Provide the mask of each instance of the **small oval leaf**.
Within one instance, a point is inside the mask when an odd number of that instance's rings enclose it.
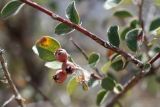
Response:
[[[160,17],[159,17],[155,19],[151,22],[149,29],[149,31],[152,31],[158,28],[159,26],[160,28]]]
[[[59,69],[62,67],[62,63],[58,61],[54,61],[50,62],[46,62],[45,65],[45,66],[51,69],[56,69],[54,70]]]
[[[16,15],[23,6],[25,4],[23,3],[18,0],[12,0],[10,1],[2,8],[1,13],[1,17],[4,18],[8,18],[9,16]]]
[[[117,56],[113,59],[111,63],[111,67],[116,71],[119,71],[124,69],[127,63],[125,59],[124,61],[124,58],[120,55]]]
[[[119,47],[120,43],[120,41],[118,31],[119,30],[118,26],[112,26],[108,29],[107,33],[108,35],[108,39],[110,43],[114,46]]]
[[[103,73],[107,73],[111,65],[111,61],[108,61],[108,62],[104,64],[101,68],[101,70]]]
[[[98,62],[99,62],[100,58],[100,54],[98,53],[93,52],[93,54],[92,52],[89,56],[88,62],[91,67],[95,67]]]
[[[67,85],[67,93],[70,95],[75,91],[78,85],[78,83],[76,79],[76,77],[72,77],[69,81]]]
[[[114,93],[118,94],[123,91],[123,86],[122,85],[118,83],[117,85],[116,83],[116,87],[115,85],[113,92],[114,90]]]
[[[70,3],[66,10],[66,15],[68,19],[72,22],[76,24],[80,24],[80,18],[77,10],[75,5],[75,1],[74,1]]]
[[[104,4],[104,8],[108,10],[109,9],[111,9],[117,6],[121,1],[122,0],[106,0],[106,2]]]
[[[116,82],[116,81],[109,77],[107,77],[103,79],[101,83],[102,88],[106,90],[107,91],[113,90],[114,86],[115,88]]]
[[[129,12],[125,10],[119,10],[117,11],[113,14],[113,15],[119,18],[125,18],[132,17],[132,14]]]
[[[63,23],[61,23],[57,25],[55,29],[55,34],[60,35],[64,35],[72,32],[73,30],[74,32],[74,29]]]
[[[141,31],[141,29],[139,29],[135,28],[137,29],[132,29],[132,30],[128,32],[125,38],[126,42],[128,47],[131,51],[136,52],[138,48],[138,40],[137,39]]]
[[[38,55],[39,55],[40,58],[46,61],[54,61],[55,59],[54,52],[61,47],[60,43],[55,39],[51,37],[47,36],[44,36],[42,37],[38,40],[33,48],[32,48],[34,52]]]
[[[153,31],[152,34],[156,35],[157,39],[158,38],[160,37],[160,27],[159,27]]]
[[[98,92],[96,100],[96,104],[99,106],[101,103],[102,105],[103,100],[107,97],[108,93],[106,90],[103,89]]]
[[[120,35],[121,39],[121,40],[125,40],[125,38],[126,34],[133,28],[127,27],[123,29]]]

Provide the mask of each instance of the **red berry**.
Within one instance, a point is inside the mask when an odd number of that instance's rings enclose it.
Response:
[[[68,62],[64,62],[62,65],[62,70],[66,72],[68,74],[72,74],[76,69],[76,65],[71,62],[67,61]]]
[[[55,56],[58,61],[62,62],[66,62],[68,58],[68,55],[65,49],[60,49],[62,48],[58,49],[55,53]]]
[[[61,70],[58,70],[54,76],[53,75],[53,80],[54,78],[55,82],[60,84],[64,82],[65,81],[67,77],[67,73]]]

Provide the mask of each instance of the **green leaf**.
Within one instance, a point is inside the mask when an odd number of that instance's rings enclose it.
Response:
[[[73,31],[74,31],[74,29],[63,23],[61,23],[57,25],[55,29],[55,34],[60,35],[62,35],[70,33]]]
[[[153,31],[152,34],[156,35],[156,37],[160,37],[160,27],[159,27]]]
[[[116,71],[119,71],[124,69],[127,62],[125,61],[127,60],[123,60],[124,58],[120,55],[117,56],[113,59],[111,63],[111,67]]]
[[[103,79],[101,83],[102,88],[108,91],[113,90],[114,86],[115,88],[116,82],[116,81],[109,77],[107,77]]]
[[[107,73],[111,65],[111,61],[108,61],[108,62],[104,64],[101,68],[101,70],[103,73]]]
[[[129,12],[125,10],[119,10],[117,11],[113,14],[113,15],[119,18],[125,18],[132,17],[132,14]]]
[[[123,86],[122,85],[118,83],[119,84],[115,84],[117,85],[115,86],[113,91],[117,94],[118,94],[123,91]]]
[[[51,62],[47,62],[46,61],[45,66],[51,69],[60,69],[62,67],[62,63],[58,61],[53,61]]]
[[[111,9],[115,7],[119,4],[120,4],[121,0],[106,0],[106,2],[104,4],[104,8],[107,9]]]
[[[35,53],[42,59],[46,61],[54,61],[55,59],[54,52],[61,47],[60,43],[55,39],[51,37],[47,36],[45,36],[41,37],[36,43],[34,47],[33,45],[33,48],[32,48]]]
[[[72,22],[76,24],[80,24],[80,18],[77,10],[75,5],[75,1],[74,1],[70,3],[66,10],[66,15],[68,19]]]
[[[120,43],[119,34],[118,33],[119,27],[117,26],[112,26],[108,29],[107,33],[108,35],[108,39],[110,43],[114,46],[119,47]]]
[[[92,52],[89,56],[88,62],[91,67],[95,67],[98,62],[99,62],[100,58],[100,54],[98,53],[93,52],[93,54]]]
[[[139,20],[135,19],[130,22],[130,26],[132,29],[136,28],[140,26],[140,24]]]
[[[38,55],[42,60],[47,61],[54,61],[55,60],[54,53],[41,47],[37,46],[35,46],[38,52]]]
[[[78,85],[78,82],[76,81],[76,77],[73,76],[69,81],[67,85],[67,93],[70,95],[75,91]]]
[[[132,29],[132,30],[128,32],[125,38],[126,42],[128,47],[131,51],[136,52],[138,48],[138,44],[137,39],[141,31],[142,30],[135,28],[137,29]]]
[[[160,28],[160,18],[159,17],[155,19],[151,22],[149,29],[149,31],[152,31],[158,28],[159,26]]]
[[[1,17],[4,18],[8,18],[9,16],[16,15],[23,6],[25,4],[23,3],[18,0],[12,0],[10,1],[2,8],[1,13]]]
[[[108,96],[108,92],[105,90],[103,89],[99,91],[97,95],[96,102],[96,103],[99,107],[100,103],[101,105],[102,103],[107,96]]]
[[[121,39],[121,40],[125,40],[125,38],[126,34],[133,28],[127,27],[123,29],[120,35]]]

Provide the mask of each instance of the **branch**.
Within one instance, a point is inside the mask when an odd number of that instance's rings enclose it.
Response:
[[[19,0],[22,2],[27,4],[28,5],[29,5],[34,8],[44,13],[49,16],[53,19],[63,23],[71,27],[72,28],[73,28],[82,33],[86,36],[90,38],[96,42],[104,47],[113,51],[120,54],[129,60],[136,64],[140,67],[143,67],[143,63],[139,60],[135,58],[135,57],[128,53],[127,53],[124,51],[112,45],[107,41],[106,42],[99,38],[100,37],[90,32],[81,26],[73,23],[70,21],[65,19],[51,11],[34,2],[30,0]]]
[[[11,78],[10,74],[8,70],[3,56],[4,50],[0,49],[0,61],[2,68],[4,72],[4,74],[12,91],[18,104],[21,106],[19,107],[25,107],[23,103],[24,100],[18,91],[16,87]]]
[[[160,58],[160,52],[158,53],[150,60],[149,61],[150,64],[153,64],[156,60]]]
[[[151,68],[149,72],[146,73],[145,71],[141,71],[138,75],[133,76],[124,86],[124,90],[120,93],[114,96],[111,100],[106,106],[107,107],[112,107],[118,100],[120,98],[130,89],[135,86],[138,82],[146,76],[151,75],[156,72],[154,72],[156,69]],[[160,58],[160,53],[156,54],[153,58],[148,61],[148,63],[152,64],[151,65],[157,60]]]

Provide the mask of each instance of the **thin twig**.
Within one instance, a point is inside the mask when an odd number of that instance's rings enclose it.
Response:
[[[87,61],[88,61],[89,58],[85,51],[71,38],[70,39],[76,48],[80,51]],[[102,78],[105,76],[102,74],[101,73],[97,67],[92,68],[96,71],[97,75],[101,77]]]
[[[13,94],[7,101],[5,101],[1,107],[4,107],[8,105],[15,97]]]
[[[18,91],[15,85],[12,80],[9,72],[6,64],[5,63],[4,57],[3,56],[4,50],[0,49],[0,60],[2,68],[4,72],[4,74],[7,80],[11,90],[12,90],[13,93],[17,102],[21,107],[25,107],[23,101],[24,103],[24,100]]]
[[[144,0],[140,0],[140,3],[137,4],[139,9],[138,12],[139,21],[141,26],[144,32],[144,27],[143,14],[142,15],[143,11],[143,8]]]
[[[85,51],[75,42],[71,37],[70,39],[74,45],[83,55],[88,62],[88,60],[89,58]]]
[[[67,20],[51,11],[34,2],[30,0],[19,0],[23,2],[23,3],[27,3],[26,4],[31,6],[32,7],[44,13],[49,16],[53,19],[63,23],[73,28],[82,33],[86,36],[90,38],[99,44],[108,49],[110,49],[115,52],[120,54],[129,60],[130,60],[134,63],[141,67],[143,67],[143,63],[139,60],[137,59],[132,55],[124,51],[123,50],[116,47],[112,45],[107,41],[103,41],[103,40],[99,38],[101,36],[98,36],[90,32],[84,28],[80,25],[75,24],[68,20]]]

